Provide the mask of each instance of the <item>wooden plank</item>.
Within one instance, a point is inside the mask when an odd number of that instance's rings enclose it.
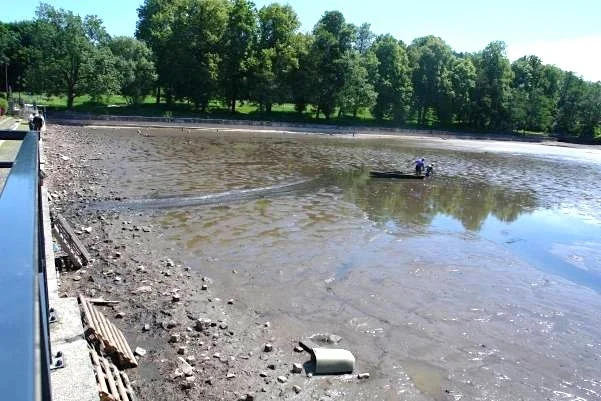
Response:
[[[70,225],[67,221],[61,214],[57,214],[54,219],[54,232],[63,249],[69,256],[75,265],[80,268],[89,264],[92,259],[85,247],[78,238]]]
[[[101,344],[106,352],[116,354],[120,367],[134,367],[138,365],[137,361],[125,337],[120,329],[112,323],[99,311],[81,294],[79,298],[83,310],[85,318],[88,322],[89,330],[88,336],[93,335]]]

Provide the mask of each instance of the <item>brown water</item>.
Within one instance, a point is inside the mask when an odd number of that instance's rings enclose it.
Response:
[[[107,183],[113,183],[113,194],[127,197],[123,205],[139,211],[155,225],[160,226],[165,248],[173,248],[192,266],[234,287],[245,303],[267,314],[266,318],[292,338],[319,332],[334,332],[343,336],[343,345],[356,353],[359,371],[371,371],[370,385],[356,399],[457,400],[601,400],[601,207],[601,151],[535,144],[387,138],[345,138],[322,135],[165,130],[150,129],[146,138],[130,130],[90,129],[90,145],[108,138],[118,144],[116,154],[96,156],[103,159]],[[369,179],[369,169],[411,169],[411,161],[420,155],[435,163],[435,178],[422,181]],[[108,201],[94,207],[117,207]]]

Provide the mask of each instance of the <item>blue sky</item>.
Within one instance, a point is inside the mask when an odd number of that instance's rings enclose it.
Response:
[[[283,3],[291,4],[300,17],[303,31],[310,31],[326,10],[340,10],[348,21],[357,24],[368,22],[376,33],[388,33],[408,43],[417,37],[433,34],[442,38],[456,51],[475,51],[483,49],[492,40],[504,40],[508,46],[508,56],[512,60],[527,54],[535,54],[549,64],[554,64],[563,69],[573,71],[589,80],[601,82],[601,0],[506,0],[502,1],[470,0],[424,0],[420,1],[380,0],[291,0]],[[100,17],[111,35],[133,35],[137,19],[137,8],[142,4],[143,0],[48,0],[53,6],[66,9],[81,15],[94,14]],[[20,0],[0,10],[0,20],[6,22],[33,18],[39,0]],[[273,2],[268,0],[254,0],[258,8]]]

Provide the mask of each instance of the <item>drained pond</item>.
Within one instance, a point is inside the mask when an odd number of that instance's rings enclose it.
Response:
[[[234,290],[242,302],[266,313],[265,318],[290,340],[317,333],[336,333],[344,338],[339,345],[354,352],[359,368],[372,376],[359,393],[340,399],[441,400],[601,400],[601,184],[601,150],[526,143],[389,137],[216,130],[88,128],[84,129],[89,158],[102,172],[102,196],[86,205],[89,211],[122,210],[140,223],[156,227],[155,247],[170,250],[193,269],[206,272]],[[434,164],[434,176],[424,180],[370,179],[369,170],[413,170],[412,162],[419,156]]]

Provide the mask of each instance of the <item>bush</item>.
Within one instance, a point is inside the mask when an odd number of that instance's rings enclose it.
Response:
[[[2,115],[7,114],[8,110],[8,102],[4,98],[0,97],[0,109],[2,109]]]

